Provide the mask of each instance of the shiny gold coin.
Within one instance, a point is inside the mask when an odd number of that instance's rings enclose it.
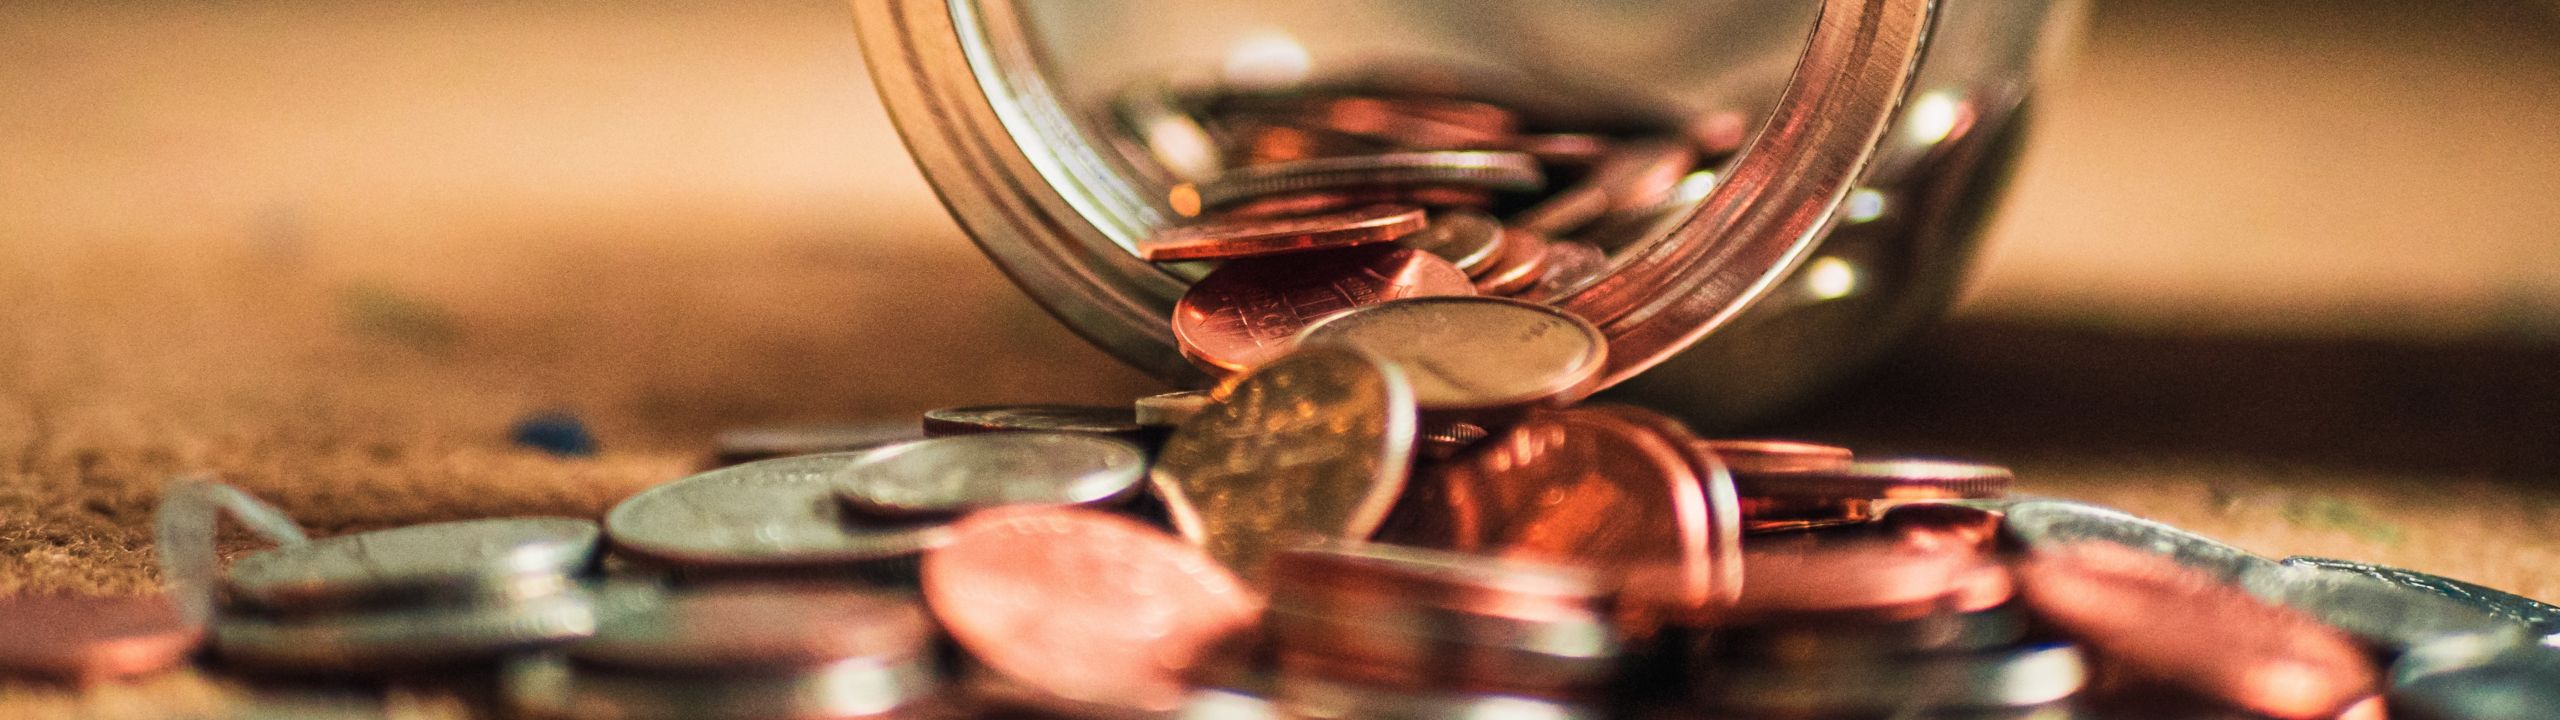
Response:
[[[1514,409],[1534,405],[1565,405],[1590,394],[1606,361],[1608,339],[1590,323],[1553,307],[1502,298],[1471,296],[1402,299],[1361,307],[1318,322],[1299,335],[1300,346],[1343,345],[1363,350],[1403,367],[1413,383],[1415,402],[1425,412],[1481,412]]]
[[[1304,349],[1271,362],[1219,389],[1219,401],[1179,427],[1167,440],[1149,477],[1178,531],[1249,580],[1258,579],[1272,552],[1314,538],[1363,541],[1375,530],[1404,488],[1417,429],[1412,388],[1402,371],[1366,353],[1348,348]]]

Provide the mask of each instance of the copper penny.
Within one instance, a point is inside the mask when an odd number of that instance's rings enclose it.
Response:
[[[2018,565],[2023,597],[2038,617],[2095,649],[2110,665],[2147,679],[2168,683],[2261,714],[2281,718],[2331,718],[2376,691],[2378,679],[2373,660],[2348,636],[2300,613],[2255,599],[2239,588],[2164,556],[2102,542],[2041,547]]]
[[[1842,447],[1784,440],[1734,439],[1701,440],[1706,450],[1713,453],[1732,471],[1739,474],[1754,474],[1837,471],[1847,468],[1853,460],[1853,451]]]
[[[1478,293],[1492,295],[1510,295],[1524,291],[1534,286],[1543,275],[1550,242],[1539,234],[1517,228],[1506,228],[1503,237],[1501,253],[1489,268],[1474,282]]]
[[[1758,620],[1774,616],[1848,616],[1878,620],[1902,620],[1948,610],[1966,585],[1988,579],[1976,573],[1990,563],[1972,548],[1910,546],[1884,539],[1807,541],[1756,544],[1744,557],[1746,584],[1726,621]]]
[[[1216,216],[1228,218],[1261,218],[1288,217],[1334,212],[1374,205],[1404,205],[1433,209],[1446,208],[1483,209],[1493,204],[1493,198],[1489,191],[1476,188],[1441,186],[1408,186],[1296,192],[1260,196],[1222,208]]]
[[[1515,152],[1466,150],[1402,152],[1315,159],[1236,168],[1196,188],[1204,205],[1212,208],[1267,195],[1307,191],[1404,186],[1460,186],[1512,192],[1532,192],[1544,186],[1544,176],[1534,157]]]
[[[1000,432],[1064,432],[1108,435],[1128,438],[1142,435],[1144,429],[1135,422],[1134,411],[1127,408],[1072,405],[1025,404],[944,408],[927,411],[922,417],[922,433],[928,437]]]
[[[1644,591],[1669,596],[1655,601],[1695,607],[1709,602],[1716,590],[1709,553],[1713,524],[1703,488],[1689,457],[1649,427],[1600,410],[1571,409],[1536,412],[1468,453],[1440,465],[1421,477],[1379,539],[1388,542],[1503,557],[1584,565],[1605,571],[1622,584],[1629,576],[1672,568],[1673,582],[1648,584]]]
[[[1578,290],[1605,275],[1613,267],[1606,252],[1592,245],[1571,241],[1555,241],[1548,245],[1540,277],[1535,281],[1531,295],[1538,298],[1557,298]]]
[[[582,663],[628,669],[676,672],[782,670],[813,667],[855,658],[894,662],[927,652],[934,632],[922,609],[914,601],[868,591],[811,586],[769,585],[681,591],[633,611],[608,616],[593,636],[567,647],[566,655]]]
[[[1379,205],[1332,213],[1282,218],[1217,219],[1169,229],[1139,243],[1139,255],[1149,261],[1228,259],[1289,253],[1387,242],[1425,229],[1426,217],[1421,209],[1406,206]]]
[[[1447,261],[1425,252],[1390,245],[1303,253],[1287,257],[1245,259],[1226,263],[1193,285],[1175,307],[1171,325],[1185,355],[1204,368],[1223,375],[1249,369],[1275,358],[1293,347],[1298,334],[1315,321],[1357,307],[1407,297],[1474,294],[1474,287],[1463,273]]]
[[[1281,654],[1284,671],[1305,669],[1400,687],[1548,693],[1589,688],[1611,676],[1620,648],[1609,621],[1610,597],[1592,574],[1575,568],[1384,545],[1343,544],[1284,552],[1273,564],[1273,597],[1265,626]]]
[[[1218,639],[1252,625],[1263,604],[1253,591],[1199,549],[1128,519],[1096,512],[1066,509],[1000,509],[971,516],[954,525],[954,542],[927,555],[921,574],[923,595],[957,642],[981,663],[1019,683],[1070,702],[1147,711],[1167,711],[1179,706],[1185,692],[1184,674]]]
[[[1482,212],[1463,209],[1455,209],[1434,214],[1429,226],[1423,230],[1403,237],[1397,241],[1400,245],[1432,253],[1449,261],[1471,277],[1477,276],[1492,266],[1502,247],[1502,227],[1500,221]]]
[[[1672,196],[1681,181],[1697,163],[1697,151],[1688,144],[1671,138],[1648,138],[1621,143],[1600,160],[1580,183],[1552,195],[1513,219],[1516,225],[1553,236],[1584,227],[1610,213],[1631,213],[1651,210]]]
[[[1363,137],[1414,150],[1455,150],[1503,145],[1517,125],[1509,111],[1494,105],[1451,99],[1344,97],[1321,103],[1317,108],[1294,117],[1299,121],[1334,132]]]
[[[2013,481],[2013,474],[2005,467],[1976,463],[1930,460],[1900,459],[1854,462],[1842,467],[1821,470],[1809,469],[1774,472],[1736,472],[1737,489],[1743,496],[1761,498],[1890,499],[1900,500],[1994,498],[2005,495]]]
[[[1878,515],[1877,501],[1870,499],[1806,498],[1761,498],[1747,497],[1740,500],[1745,531],[1753,534],[1810,530],[1860,524],[1874,520]]]
[[[1587,410],[1610,413],[1619,418],[1645,426],[1662,439],[1685,452],[1705,500],[1707,527],[1707,563],[1703,568],[1707,600],[1718,606],[1735,602],[1745,582],[1741,534],[1747,529],[1744,503],[1735,490],[1730,471],[1717,456],[1705,451],[1703,442],[1681,422],[1666,415],[1634,406],[1600,404],[1587,406]],[[1654,566],[1638,578],[1639,584],[1659,584],[1667,581],[1680,588],[1695,584],[1699,569],[1675,565]],[[1696,606],[1682,606],[1676,610],[1697,610]]]
[[[175,606],[163,596],[120,597],[104,596],[30,595],[0,599],[0,673],[31,675],[85,683],[142,675],[165,670],[183,661],[202,641],[202,629],[186,623]]]
[[[1512,138],[1506,147],[1512,150],[1528,153],[1544,164],[1580,167],[1597,163],[1613,149],[1614,143],[1604,136],[1581,133],[1547,133],[1523,135]]]
[[[1556,308],[1504,298],[1456,296],[1400,299],[1347,311],[1310,325],[1298,340],[1305,347],[1340,345],[1360,349],[1402,367],[1413,386],[1415,404],[1428,413],[1480,413],[1510,411],[1534,405],[1565,405],[1581,399],[1593,390],[1607,357],[1607,338],[1588,322]]]

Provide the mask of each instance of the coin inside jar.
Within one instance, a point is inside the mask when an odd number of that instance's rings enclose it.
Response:
[[[1445,260],[1425,252],[1390,245],[1352,248],[1227,262],[1193,285],[1175,306],[1171,326],[1185,356],[1217,374],[1230,374],[1254,368],[1290,350],[1300,332],[1318,320],[1353,308],[1405,297],[1474,294],[1474,287],[1465,274]]]
[[[1046,432],[1022,432],[946,436],[868,450],[836,472],[832,480],[836,494],[856,510],[874,516],[901,517],[947,516],[978,509],[1007,505],[1101,505],[1125,498],[1138,486],[1147,464],[1144,451],[1130,443],[1098,435]]]
[[[922,419],[922,430],[927,437],[1006,432],[1067,432],[1129,437],[1140,435],[1144,431],[1135,421],[1133,411],[1125,408],[1073,405],[1026,404],[943,408],[927,411]]]
[[[1502,227],[1499,221],[1481,212],[1463,209],[1454,209],[1434,214],[1424,230],[1397,239],[1400,245],[1432,253],[1447,260],[1471,277],[1480,275],[1487,270],[1502,248]]]
[[[0,642],[0,675],[30,675],[87,683],[153,673],[178,665],[202,640],[201,628],[189,625],[166,596],[125,597],[56,595],[26,595],[0,599]]]
[[[501,518],[426,524],[327,538],[252,554],[233,564],[226,581],[233,600],[279,612],[360,606],[375,602],[517,596],[556,591],[564,577],[588,565],[597,553],[600,531],[594,522],[570,518]]]
[[[948,527],[934,523],[858,524],[849,519],[830,482],[835,474],[864,456],[859,452],[778,458],[711,471],[647,489],[617,504],[605,517],[604,528],[617,552],[666,566],[711,568],[851,566],[904,559],[949,540]]]
[[[881,662],[904,660],[928,651],[933,629],[919,606],[912,601],[869,591],[812,586],[766,585],[677,591],[636,610],[605,619],[594,636],[568,646],[564,654],[580,662],[629,670],[688,672],[731,672],[812,667],[858,658]]]
[[[1535,159],[1523,153],[1496,151],[1435,151],[1427,152],[1403,152],[1312,159],[1234,168],[1197,188],[1204,205],[1214,207],[1265,195],[1317,190],[1350,189],[1384,186],[1464,186],[1506,191],[1533,191],[1544,185],[1544,176]]]
[[[1426,215],[1418,208],[1393,205],[1378,205],[1331,213],[1278,218],[1214,219],[1164,230],[1138,244],[1140,257],[1152,261],[1231,259],[1389,242],[1425,229]]]
[[[1398,364],[1412,381],[1416,405],[1428,412],[1476,412],[1570,403],[1589,393],[1606,362],[1607,340],[1597,328],[1567,312],[1543,305],[1492,297],[1444,297],[1395,300],[1345,312],[1310,326],[1298,340],[1305,347],[1339,345],[1357,348]]]

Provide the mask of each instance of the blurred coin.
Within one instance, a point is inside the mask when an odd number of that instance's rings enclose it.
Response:
[[[1989,498],[2005,495],[2014,480],[2011,471],[2005,467],[1966,462],[1908,459],[1858,461],[1829,469],[1804,469],[1775,472],[1735,471],[1736,492],[1745,497],[1831,499],[1934,499]]]
[[[1587,285],[1604,275],[1612,266],[1606,251],[1585,243],[1566,240],[1556,240],[1547,245],[1544,265],[1528,296],[1543,302],[1562,297]]]
[[[1502,298],[1480,297],[1405,298],[1354,309],[1311,324],[1297,340],[1301,347],[1337,345],[1360,349],[1402,367],[1412,384],[1415,404],[1425,412],[1462,414],[1512,411],[1534,405],[1564,406],[1582,398],[1592,390],[1606,361],[1607,338],[1588,322],[1556,308]]]
[[[1136,137],[1156,162],[1174,177],[1187,181],[1202,181],[1216,176],[1224,167],[1217,153],[1218,142],[1193,114],[1183,107],[1176,95],[1161,81],[1132,85],[1115,98],[1113,108],[1123,128]]]
[[[1494,204],[1492,193],[1481,188],[1437,186],[1405,186],[1359,188],[1282,193],[1260,196],[1222,207],[1214,215],[1226,218],[1278,218],[1340,211],[1375,205],[1400,205],[1420,207],[1430,210],[1451,209],[1481,210]]]
[[[1511,138],[1506,149],[1527,153],[1545,164],[1575,167],[1586,167],[1597,163],[1613,149],[1613,141],[1605,136],[1587,133],[1544,133],[1521,135]]]
[[[2387,698],[2388,716],[2397,720],[2547,720],[2560,711],[2560,650],[2540,646],[2518,645],[2476,637],[2460,637],[2417,648],[2394,665]]]
[[[2005,594],[2008,584],[1983,572],[1991,564],[1974,548],[1949,545],[1907,545],[1888,538],[1861,538],[1843,542],[1806,538],[1791,542],[1757,542],[1743,554],[1745,584],[1739,599],[1719,624],[1762,622],[1773,618],[1834,616],[1876,621],[1907,619],[1952,609],[1973,584],[1992,583],[1991,592]]]
[[[2262,600],[2291,608],[2396,655],[2425,644],[2461,636],[2477,636],[2489,641],[2522,642],[2528,635],[2523,625],[2477,607],[2415,589],[2391,584],[2357,573],[2296,565],[2280,565],[2260,569],[2242,578],[2241,587]]]
[[[1213,402],[1211,392],[1199,390],[1186,390],[1166,393],[1139,398],[1134,404],[1136,422],[1143,427],[1154,428],[1168,428],[1180,425],[1207,408]]]
[[[1609,716],[1598,706],[1506,694],[1404,690],[1384,688],[1310,675],[1283,675],[1274,694],[1278,704],[1293,718],[1361,720],[1448,720],[1454,718],[1493,720],[1599,720]]]
[[[1311,672],[1388,687],[1538,694],[1582,694],[1612,678],[1620,649],[1608,619],[1610,600],[1591,575],[1571,568],[1376,544],[1336,544],[1290,550],[1275,558],[1266,631],[1280,651],[1282,673]]]
[[[918,605],[910,600],[862,590],[819,586],[765,585],[678,591],[644,607],[605,620],[592,637],[566,647],[564,655],[580,663],[632,671],[739,673],[804,669],[862,658],[884,666],[908,663],[929,651],[934,629]]]
[[[1968,549],[1988,555],[1996,552],[2002,518],[2000,514],[1979,508],[1940,502],[1922,502],[1894,506],[1877,518],[1879,532],[1903,545],[1930,548],[1944,545]]]
[[[1940,708],[2036,707],[2075,696],[2088,681],[2088,668],[2079,647],[2056,643],[2013,649],[1897,658],[1841,657],[1825,662],[1775,666],[1732,663],[1716,666],[1700,691],[1709,704],[1732,711],[1807,716],[1845,716]]]
[[[2353,640],[2305,615],[2252,598],[2238,587],[2166,555],[2101,541],[2062,545],[2038,545],[2017,567],[2024,599],[2038,617],[2090,647],[2116,669],[2192,691],[2258,713],[2279,718],[2331,718],[2377,690],[2373,662]]]
[[[1362,306],[1407,297],[1474,294],[1474,287],[1459,269],[1436,256],[1403,247],[1379,246],[1306,253],[1285,257],[1250,259],[1228,262],[1193,285],[1176,305],[1171,325],[1186,357],[1219,375],[1252,369],[1289,351],[1303,328],[1330,315]]]
[[[390,671],[471,662],[563,643],[593,634],[598,614],[592,593],[574,586],[549,596],[496,604],[439,606],[331,613],[289,618],[243,613],[226,614],[212,626],[212,644],[227,662],[269,671],[295,673]]]
[[[923,594],[950,633],[975,659],[1012,680],[1067,701],[1151,712],[1170,711],[1182,702],[1184,674],[1217,639],[1249,626],[1262,606],[1258,596],[1198,549],[1129,520],[1096,512],[1057,508],[1006,508],[972,515],[955,525],[955,541],[924,559]]]
[[[1587,410],[1606,413],[1646,428],[1684,455],[1698,481],[1705,508],[1707,562],[1702,566],[1657,563],[1639,569],[1632,585],[1641,589],[1631,593],[1638,602],[1674,600],[1680,612],[1696,611],[1700,598],[1712,605],[1727,605],[1738,599],[1745,579],[1741,537],[1745,506],[1734,490],[1731,474],[1718,457],[1706,451],[1702,443],[1680,420],[1630,405],[1588,405]],[[1687,588],[1666,596],[1652,590],[1667,583],[1672,587]],[[1649,622],[1663,619],[1638,617],[1633,619]],[[1704,587],[1703,596],[1693,589]],[[1637,608],[1647,613],[1653,608]]]
[[[2274,565],[2272,561],[2221,542],[2174,527],[2141,518],[2110,508],[2062,500],[2034,500],[2008,504],[2004,509],[2003,530],[2031,549],[2067,546],[2090,541],[2106,542],[2164,556],[2182,565],[2201,571],[2222,582],[2235,583],[2258,569]]]
[[[1363,352],[1345,348],[1309,348],[1282,357],[1220,389],[1222,400],[1176,430],[1165,442],[1149,480],[1181,534],[1248,579],[1259,579],[1273,551],[1311,539],[1365,540],[1376,529],[1406,485],[1417,430],[1412,387],[1403,372]]]
[[[578,665],[556,656],[539,656],[511,662],[502,680],[507,701],[520,716],[561,720],[839,720],[849,718],[888,718],[901,709],[930,706],[940,682],[935,668],[919,655],[886,660],[867,658],[853,659],[796,672],[768,673],[632,673]]]
[[[375,605],[524,597],[556,592],[595,559],[600,533],[595,522],[573,518],[537,517],[482,519],[424,524],[341,536],[251,554],[232,564],[226,580],[233,601],[275,612],[294,613]]]
[[[857,451],[920,437],[913,421],[898,420],[866,423],[795,425],[736,428],[722,431],[715,436],[716,449],[712,468],[789,456]]]
[[[1478,293],[1493,295],[1509,295],[1519,293],[1533,287],[1545,271],[1550,241],[1541,234],[1517,228],[1505,228],[1500,253],[1474,282]]]
[[[1843,470],[1851,464],[1854,456],[1849,449],[1835,446],[1782,440],[1734,439],[1711,439],[1700,441],[1735,474],[1764,474],[1794,472],[1829,472]]]
[[[1280,218],[1211,219],[1160,231],[1137,244],[1140,256],[1148,261],[1219,260],[1303,252],[1393,241],[1426,229],[1427,219],[1422,209],[1398,205],[1375,205],[1345,211]]]
[[[2013,645],[2026,639],[2030,623],[2026,612],[2013,604],[2004,604],[1980,610],[1932,614],[1908,619],[1873,622],[1843,622],[1833,617],[1811,622],[1773,622],[1720,627],[1709,637],[1710,654],[1718,659],[1746,662],[1819,664],[1857,657],[1881,662],[1889,657],[1933,653],[1986,651]]]
[[[1609,212],[1641,212],[1662,204],[1697,163],[1697,152],[1686,143],[1670,138],[1647,138],[1620,143],[1601,159],[1580,183],[1552,195],[1513,218],[1514,225],[1546,235],[1563,235],[1588,224]]]
[[[1173,720],[1296,720],[1283,712],[1272,699],[1263,694],[1241,689],[1217,687],[1204,687],[1192,690],[1186,696],[1181,707],[1172,714]]]
[[[2525,625],[2530,633],[2541,636],[2545,645],[2560,645],[2560,607],[2479,585],[2416,571],[2353,561],[2295,555],[2285,559],[2281,564],[2317,568],[2325,571],[2358,574],[2396,585],[2444,597]]]
[[[999,405],[944,408],[927,411],[923,416],[922,429],[927,437],[1006,432],[1069,432],[1108,435],[1132,438],[1143,433],[1143,428],[1136,424],[1131,410],[1126,408],[1094,406],[1031,404],[1027,405]]]
[[[1447,260],[1473,278],[1489,268],[1501,248],[1502,223],[1489,215],[1474,210],[1454,209],[1433,214],[1428,226],[1422,230],[1399,238],[1397,242],[1402,246],[1427,252]]]
[[[862,453],[838,453],[774,459],[714,470],[644,490],[619,503],[605,517],[604,528],[616,552],[664,565],[688,568],[846,567],[906,559],[949,540],[949,528],[938,524],[859,524],[849,521],[829,479],[863,457]]]
[[[1197,189],[1205,206],[1216,207],[1259,196],[1305,191],[1407,185],[1479,187],[1496,190],[1520,192],[1535,191],[1545,182],[1536,160],[1522,153],[1495,151],[1429,151],[1312,159],[1231,169]]]
[[[832,482],[837,495],[859,512],[877,517],[912,518],[954,515],[974,510],[1007,505],[1102,505],[1125,499],[1139,486],[1148,462],[1144,451],[1133,444],[1106,436],[1056,432],[1012,432],[939,437],[873,449],[835,472]]]
[[[221,518],[226,515],[279,546],[292,546],[309,540],[301,528],[281,511],[231,486],[200,477],[176,479],[166,486],[153,516],[154,554],[171,602],[187,626],[200,628],[210,620],[220,592],[221,560],[214,546]]]
[[[33,676],[86,684],[159,672],[181,663],[202,641],[201,629],[188,622],[167,596],[125,596],[25,595],[0,599],[0,675]]]
[[[1452,150],[1503,145],[1516,129],[1516,120],[1507,109],[1488,104],[1448,98],[1338,96],[1307,103],[1281,115],[1293,121],[1332,132],[1366,138],[1402,148],[1421,150]]]

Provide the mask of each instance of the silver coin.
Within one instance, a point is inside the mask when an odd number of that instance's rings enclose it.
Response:
[[[1130,443],[1099,435],[1047,432],[1023,432],[948,436],[888,446],[861,453],[861,458],[837,471],[832,481],[836,494],[860,513],[894,517],[947,516],[979,509],[1012,505],[1091,506],[1111,503],[1131,496],[1145,474],[1147,459],[1143,450]]]
[[[2244,589],[2261,599],[2298,610],[2319,621],[2396,654],[2418,646],[2455,637],[2476,636],[2496,642],[2521,642],[2526,636],[2525,626],[2479,607],[2353,572],[2302,565],[2279,565],[2253,571],[2241,581]]]
[[[1359,349],[1401,366],[1412,384],[1416,405],[1424,411],[1463,411],[1514,408],[1532,404],[1566,404],[1580,399],[1594,388],[1607,360],[1608,338],[1590,323],[1561,309],[1505,298],[1474,296],[1400,298],[1339,313],[1304,328],[1297,340],[1302,347],[1338,345]]]
[[[471,662],[558,644],[589,636],[597,629],[599,609],[595,595],[583,589],[569,588],[550,596],[507,603],[336,613],[290,618],[243,614],[226,614],[211,626],[212,643],[221,657],[244,666],[292,672],[368,672]]]
[[[212,619],[220,590],[220,560],[215,544],[220,518],[226,515],[277,545],[288,547],[309,542],[303,530],[280,510],[236,488],[204,477],[178,479],[165,488],[153,518],[156,560],[171,599],[189,626],[201,627]]]
[[[2274,566],[2275,562],[2213,539],[2110,508],[2063,500],[2034,500],[2003,505],[2003,529],[2031,548],[2045,548],[2080,542],[2108,542],[2169,557],[2180,564],[2206,573],[2226,583],[2237,583],[2251,573]]]
[[[1153,428],[1167,428],[1179,426],[1214,403],[1209,391],[1191,390],[1166,393],[1139,398],[1134,403],[1135,421],[1140,425]]]
[[[522,597],[554,592],[595,558],[600,534],[595,522],[573,518],[537,517],[472,520],[426,524],[328,538],[251,554],[234,563],[226,580],[233,601],[281,613],[356,607],[388,601],[406,603],[490,597]]]
[[[2546,720],[2560,716],[2560,649],[2533,645],[2502,644],[2475,638],[2459,638],[2416,648],[2395,663],[2385,696],[2388,715],[2395,720]]]
[[[569,720],[763,720],[832,719],[883,716],[898,709],[930,703],[941,682],[928,655],[883,662],[871,659],[847,660],[811,669],[777,673],[630,673],[576,665],[558,656],[540,656],[511,662],[502,681],[506,699],[521,715]]]
[[[947,527],[937,524],[858,524],[850,520],[829,479],[863,457],[863,453],[838,453],[774,459],[714,470],[648,489],[619,503],[605,517],[604,528],[616,551],[655,563],[684,568],[727,568],[848,567],[885,561],[909,560],[951,538]]]
[[[1440,151],[1432,152],[1405,152],[1323,158],[1234,168],[1198,188],[1203,204],[1213,207],[1261,196],[1285,193],[1390,186],[1459,186],[1518,192],[1534,191],[1543,187],[1545,178],[1535,158],[1524,153],[1501,151]]]
[[[1700,690],[1709,703],[1728,710],[1825,715],[1892,712],[1909,708],[1983,708],[2044,706],[2075,696],[2088,681],[2088,669],[2078,646],[2056,643],[1976,653],[1916,656],[1897,659],[1849,658],[1815,664],[1721,666],[1706,679]]]
[[[2317,568],[2328,571],[2361,575],[2395,585],[2439,596],[2523,624],[2529,633],[2540,636],[2544,644],[2560,646],[2560,607],[2514,594],[2463,581],[2400,568],[2353,561],[2305,556],[2285,558],[2283,565]]]
[[[921,604],[913,599],[841,584],[774,583],[721,586],[655,594],[646,605],[605,615],[595,635],[567,647],[561,653],[583,665],[641,672],[713,673],[768,672],[819,667],[857,658],[888,664],[930,652],[934,629]]]

